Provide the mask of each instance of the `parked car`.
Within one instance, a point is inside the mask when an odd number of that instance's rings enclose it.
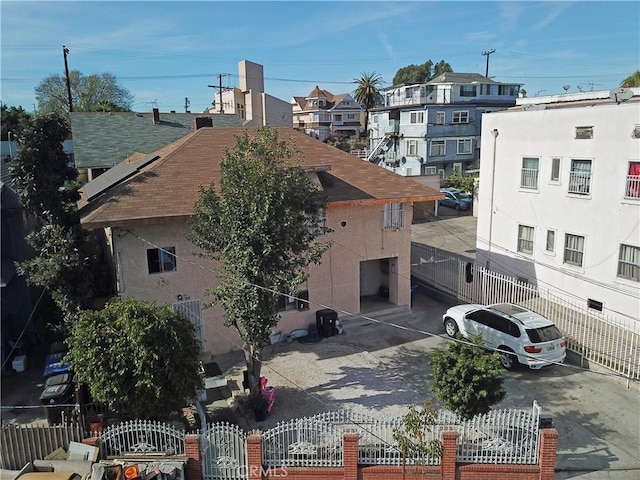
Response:
[[[460,305],[449,308],[443,316],[443,322],[446,333],[453,338],[459,332],[465,339],[471,339],[480,333],[486,346],[500,352],[500,361],[504,368],[511,369],[520,364],[536,369],[556,363],[562,363],[566,356],[566,341],[563,335],[553,322],[535,312],[514,304],[504,303],[486,306],[475,304]]]
[[[444,194],[445,198],[440,200],[438,204],[442,205],[459,210],[468,210],[471,206],[471,197],[457,189],[451,188],[446,188],[439,191]]]

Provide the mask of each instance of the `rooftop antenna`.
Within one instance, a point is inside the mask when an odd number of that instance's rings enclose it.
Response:
[[[563,85],[563,87],[562,87],[565,91],[565,93],[569,90],[570,86],[571,85]]]

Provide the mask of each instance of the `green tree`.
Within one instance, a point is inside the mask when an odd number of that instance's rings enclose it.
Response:
[[[442,60],[434,66],[433,61],[429,60],[421,65],[417,65],[413,64],[400,68],[396,73],[393,79],[393,85],[398,85],[407,84],[405,85],[424,83],[441,74],[447,72],[453,72],[451,66],[443,60]]]
[[[93,399],[105,405],[112,410],[135,419],[165,419],[195,399],[198,391],[202,386],[202,376],[200,372],[200,346],[195,334],[195,327],[190,321],[167,305],[161,306],[131,298],[110,300],[102,310],[81,312],[71,331],[71,335],[66,341],[69,347],[68,359],[73,366],[76,381],[87,385]]]
[[[381,76],[374,72],[369,73],[363,72],[359,78],[353,80],[357,85],[354,95],[355,100],[365,109],[365,127],[364,125],[365,135],[368,135],[368,114],[371,109],[383,103],[383,98],[380,92],[383,80]]]
[[[0,107],[0,130],[1,128],[0,139],[3,141],[9,141],[9,132],[11,132],[11,141],[20,136],[23,129],[31,117],[21,106],[17,108],[15,107],[7,107],[4,103]]]
[[[26,239],[35,252],[35,257],[15,265],[19,274],[25,276],[28,285],[46,288],[61,311],[67,331],[80,309],[87,308],[90,304],[92,288],[91,261],[93,256],[89,254],[87,235],[80,227],[77,203],[80,197],[78,192],[79,184],[76,180],[77,171],[69,165],[69,156],[63,150],[62,141],[68,138],[70,130],[68,122],[62,115],[35,115],[27,123],[18,139],[19,151],[9,164],[13,185],[22,205],[28,212],[39,220],[38,228],[29,234]]]
[[[445,179],[445,183],[446,187],[456,188],[462,192],[468,192],[472,194],[472,200],[475,192],[475,187],[477,176],[472,174],[466,173],[462,175],[456,172]]]
[[[68,74],[71,92],[73,111],[98,111],[106,105],[115,106],[110,110],[121,111],[130,111],[134,97],[128,90],[118,84],[115,75],[110,73],[94,74],[86,76],[75,69]],[[39,112],[44,113],[53,112],[65,115],[69,113],[69,99],[66,81],[66,77],[59,75],[51,75],[40,82],[35,89],[36,99]]]
[[[636,70],[633,74],[626,78],[621,84],[621,85],[625,85],[628,87],[640,87],[640,70]]]
[[[431,389],[446,408],[467,419],[479,414],[488,413],[490,407],[504,398],[506,392],[502,389],[503,379],[503,369],[500,362],[500,355],[496,352],[489,352],[483,346],[482,336],[478,335],[470,344],[458,336],[458,340],[450,343],[447,351],[435,347],[431,357],[431,362],[433,370],[433,381]]]
[[[414,405],[410,405],[408,413],[403,416],[403,429],[398,428],[394,428],[392,436],[402,454],[403,478],[405,474],[406,461],[407,457],[415,459],[415,465],[427,465],[429,458],[440,458],[442,455],[442,444],[438,438],[433,438],[431,434],[433,428],[437,423],[438,416],[437,411],[433,409],[429,400],[425,400],[420,410]]]
[[[224,307],[225,325],[236,329],[242,339],[251,397],[260,396],[261,353],[279,319],[278,302],[280,292],[293,293],[308,277],[308,266],[313,263],[318,264],[330,243],[314,241],[321,232],[310,226],[319,224],[327,204],[326,194],[312,182],[299,164],[300,153],[290,141],[280,140],[277,130],[263,126],[251,137],[247,131],[237,137],[234,149],[227,151],[221,165],[221,179],[218,191],[213,183],[208,189],[200,188],[194,216],[190,222],[190,240],[204,251],[204,255],[221,261],[218,284],[206,291],[213,297],[212,303]]]

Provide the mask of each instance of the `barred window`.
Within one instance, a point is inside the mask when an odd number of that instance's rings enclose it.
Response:
[[[640,283],[640,247],[622,244],[621,243],[619,256],[617,276],[621,278],[632,280]]]

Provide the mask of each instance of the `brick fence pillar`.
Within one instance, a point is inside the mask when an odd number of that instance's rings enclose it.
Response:
[[[262,431],[252,431],[247,438],[247,460],[248,480],[262,480]]]
[[[457,441],[458,436],[457,432],[449,432],[442,432],[442,456],[440,461],[442,480],[455,480],[456,476]]]
[[[188,458],[187,462],[185,475],[187,480],[202,480],[202,463],[200,453],[200,436],[197,434],[185,434],[185,453]]]
[[[356,430],[350,429],[345,429],[343,433],[343,458],[344,480],[358,480],[358,435]]]
[[[558,433],[555,428],[550,428],[548,429],[540,429],[540,447],[539,456],[540,480],[553,480],[555,476],[555,471],[557,451]]]

